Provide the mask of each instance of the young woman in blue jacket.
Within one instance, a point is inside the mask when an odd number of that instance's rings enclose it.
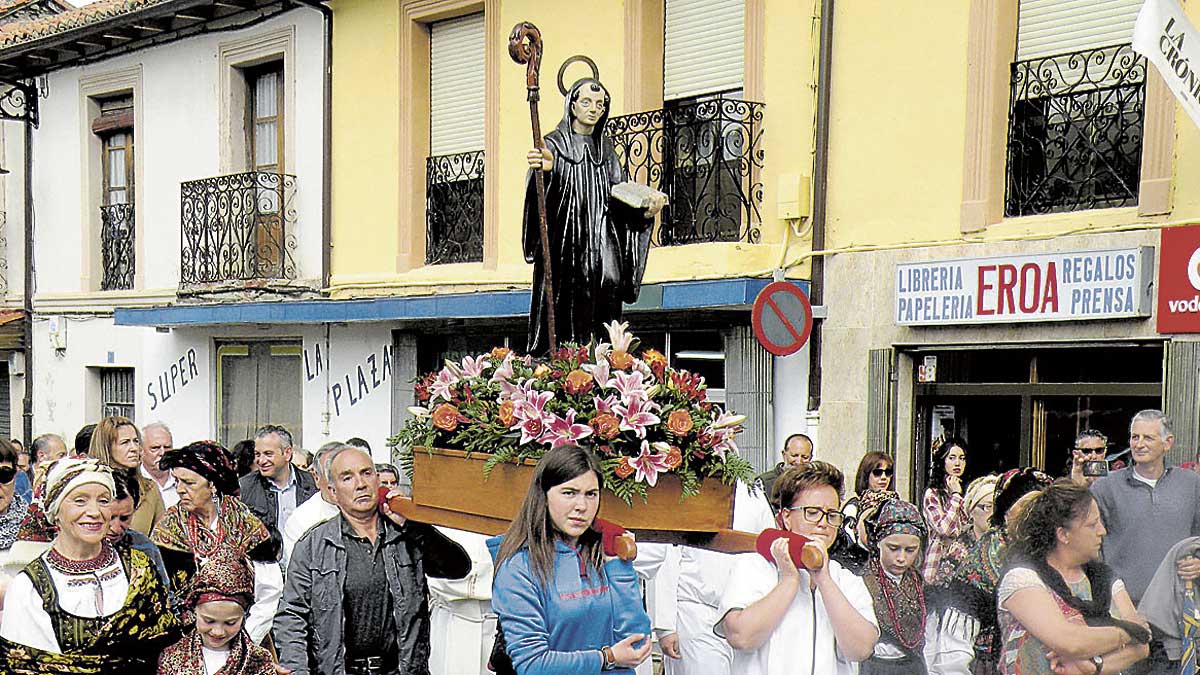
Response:
[[[546,453],[539,462],[521,508],[506,533],[487,542],[496,562],[492,603],[507,643],[507,651],[519,675],[588,675],[605,671],[628,673],[650,655],[650,620],[643,607],[639,581],[631,562],[605,558],[600,534],[591,528],[599,508],[602,479],[599,463],[589,451],[575,446],[561,446]]]

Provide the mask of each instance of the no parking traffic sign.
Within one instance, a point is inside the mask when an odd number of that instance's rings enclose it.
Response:
[[[777,356],[787,356],[800,350],[807,342],[813,326],[813,314],[810,302],[803,290],[796,285],[786,281],[774,281],[766,286],[756,297],[752,312],[752,327],[757,340],[768,351]]]

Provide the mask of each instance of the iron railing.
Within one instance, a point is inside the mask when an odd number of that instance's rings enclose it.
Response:
[[[102,269],[101,290],[117,290],[133,288],[135,268],[135,251],[134,247],[135,211],[133,203],[104,205],[100,207],[101,225],[101,247]]]
[[[484,157],[483,150],[427,157],[426,264],[473,262],[483,261]]]
[[[631,179],[665,192],[670,200],[653,239],[656,244],[665,246],[718,241],[759,242],[763,191],[761,175],[764,155],[762,141],[764,104],[728,98],[713,98],[680,105],[669,105],[663,109],[614,117],[609,120],[607,130],[617,152]]]
[[[297,270],[291,254],[296,247],[295,176],[268,172],[246,172],[191,181],[181,183],[181,285],[189,285],[258,280],[295,279]]]
[[[1016,62],[1012,64],[1005,213],[1012,216],[1128,206],[1137,204],[1142,148],[1146,63],[1125,44]]]

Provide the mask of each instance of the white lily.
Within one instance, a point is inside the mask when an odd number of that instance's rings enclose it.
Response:
[[[407,410],[409,414],[418,419],[423,419],[430,416],[430,412],[428,408],[420,406],[409,406]]]

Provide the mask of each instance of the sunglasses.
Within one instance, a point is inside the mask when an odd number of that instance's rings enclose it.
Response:
[[[7,484],[11,482],[15,479],[18,469],[10,466],[0,466],[0,484]]]
[[[894,472],[892,468],[888,467],[889,468],[877,468],[872,470],[871,473],[872,476],[877,478],[886,476],[888,477],[892,476]]]
[[[1092,454],[1105,455],[1107,451],[1106,448],[1089,448],[1075,447],[1074,450],[1083,454]]]

